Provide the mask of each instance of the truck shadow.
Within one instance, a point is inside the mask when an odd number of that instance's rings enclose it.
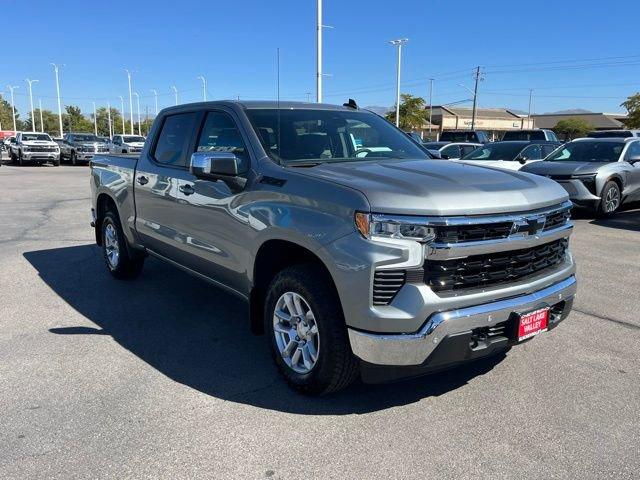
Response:
[[[399,385],[355,385],[345,391],[324,398],[308,398],[291,391],[281,379],[272,363],[264,337],[253,336],[249,331],[247,307],[242,301],[155,259],[148,259],[142,277],[132,282],[114,280],[105,270],[100,250],[94,245],[77,246],[27,252],[23,256],[38,272],[41,279],[72,307],[97,327],[82,325],[49,329],[55,335],[109,335],[120,345],[174,381],[217,398],[274,410],[300,414],[329,415],[364,413],[412,403],[431,396],[438,396],[463,386],[471,379],[490,370],[503,359],[503,355],[451,371],[406,381]]]
[[[613,217],[609,218],[595,219],[591,223],[595,225],[611,228],[640,232],[640,210],[638,204],[630,205],[630,206],[615,214]]]

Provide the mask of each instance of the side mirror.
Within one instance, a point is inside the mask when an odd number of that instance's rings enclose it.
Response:
[[[516,162],[517,161],[523,165],[525,164],[528,159],[526,156],[519,156],[516,158]]]
[[[222,176],[233,177],[239,175],[239,160],[236,155],[230,152],[197,152],[192,154],[191,159],[190,170],[193,175],[200,178],[206,178],[215,179]]]

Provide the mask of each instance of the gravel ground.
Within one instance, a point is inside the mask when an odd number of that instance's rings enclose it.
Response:
[[[156,260],[149,260],[141,277],[135,282],[116,282],[106,272],[89,227],[90,196],[87,167],[18,167],[3,165],[0,174],[0,478],[206,478],[291,479],[470,478],[639,478],[640,448],[640,210],[627,210],[608,222],[587,217],[577,218],[572,250],[579,264],[579,292],[572,315],[558,328],[510,351],[504,358],[393,385],[358,385],[328,398],[315,399],[299,396],[283,385],[269,359],[264,338],[250,335],[245,304]]]

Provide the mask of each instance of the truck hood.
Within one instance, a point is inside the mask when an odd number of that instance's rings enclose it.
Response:
[[[416,215],[471,215],[527,211],[557,204],[569,198],[566,191],[555,182],[543,177],[489,167],[481,167],[442,160],[417,160],[410,160],[328,163],[308,168],[295,168],[302,173],[356,189],[366,196],[373,212]]]
[[[603,165],[609,165],[609,163],[599,162],[583,162],[561,161],[542,161],[534,163],[525,166],[522,170],[530,173],[534,173],[540,175],[562,175],[585,174],[596,173]]]
[[[122,145],[137,147],[142,147],[144,146],[144,142],[126,142]]]
[[[21,143],[25,146],[58,146],[55,142],[43,140],[34,140],[32,141],[26,141]]]

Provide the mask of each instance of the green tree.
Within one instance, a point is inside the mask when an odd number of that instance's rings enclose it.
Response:
[[[13,130],[12,111],[10,103],[0,96],[0,122],[3,130]],[[18,131],[24,130],[23,122],[19,118],[19,114],[16,108],[16,127]]]
[[[428,112],[425,108],[426,102],[422,97],[418,97],[408,94],[402,94],[399,111],[400,111],[400,124],[399,126],[402,130],[409,131],[421,130],[428,119]],[[386,119],[395,124],[395,105],[393,110],[386,114]]]
[[[97,118],[97,124],[98,134],[102,136],[109,136],[109,117],[107,107],[101,107],[96,110]],[[111,126],[113,134],[120,133],[122,129],[122,118],[120,112],[115,108],[110,108],[111,118]],[[93,122],[93,115],[91,115],[91,122]]]
[[[628,118],[623,122],[627,128],[635,129],[640,128],[640,93],[636,93],[636,94],[629,96],[626,101],[620,105],[628,111]]]
[[[577,118],[569,118],[558,121],[553,129],[555,133],[565,138],[565,140],[571,140],[575,138],[583,137],[594,128],[590,123],[583,119]]]
[[[94,130],[93,122],[85,117],[82,113],[80,107],[72,105],[67,105],[65,108],[66,113],[63,117],[63,123],[65,132],[93,132]]]

